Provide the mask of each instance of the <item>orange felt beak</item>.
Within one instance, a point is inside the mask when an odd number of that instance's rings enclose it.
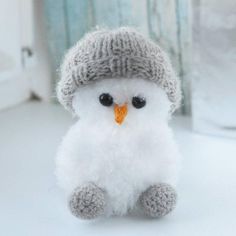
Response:
[[[115,121],[120,125],[122,124],[127,114],[128,109],[127,108],[127,104],[125,104],[121,106],[120,106],[116,104],[115,103],[114,109]]]

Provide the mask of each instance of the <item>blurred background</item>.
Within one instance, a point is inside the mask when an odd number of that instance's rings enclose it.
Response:
[[[236,16],[236,0],[56,0],[0,0],[0,192],[0,235],[100,235],[139,235],[140,231],[143,235],[149,231],[149,235],[181,235],[235,235],[236,183]],[[62,193],[58,192],[54,175],[54,157],[62,137],[74,121],[69,114],[56,102],[55,87],[59,77],[59,67],[65,52],[87,32],[98,27],[116,28],[120,26],[133,26],[163,47],[170,57],[173,65],[182,82],[183,98],[182,105],[170,124],[173,129],[183,157],[183,167],[179,189],[180,197],[179,206],[169,220],[160,222],[135,220],[111,221],[95,225],[91,228],[77,222],[68,212]]]
[[[106,27],[113,28],[126,25],[133,26],[160,44],[170,56],[176,71],[181,79],[184,98],[180,113],[192,116],[193,130],[207,133],[232,137],[236,137],[236,92],[236,69],[235,65],[236,59],[236,3],[231,0],[225,0],[223,3],[215,0],[204,1],[198,0],[84,0],[60,0],[56,2],[51,0],[38,1],[28,0],[12,0],[8,1],[0,0],[0,30],[1,34],[0,43],[0,110],[14,106],[33,97],[46,102],[55,102],[55,85],[58,79],[58,69],[66,50],[76,43],[85,33],[97,27]]]
[[[236,123],[236,78],[235,80],[236,70],[235,64],[236,60],[236,9],[235,2],[231,0],[225,0],[223,3],[215,0],[204,1],[198,0],[84,0],[60,0],[56,1],[48,0],[41,1],[31,0],[12,0],[8,1],[0,0],[0,30],[1,34],[0,43],[0,110],[14,106],[33,97],[46,102],[55,102],[55,85],[58,79],[58,68],[66,50],[74,44],[87,32],[97,27],[106,27],[113,28],[126,25],[133,26],[160,44],[170,56],[175,69],[182,81],[182,86],[184,98],[180,113],[192,116],[194,130],[206,133],[235,137]]]

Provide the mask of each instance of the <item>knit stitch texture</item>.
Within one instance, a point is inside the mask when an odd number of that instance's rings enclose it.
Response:
[[[151,186],[143,193],[141,195],[139,200],[142,208],[144,212],[147,216],[154,217],[162,217],[166,215],[172,211],[175,208],[177,199],[177,195],[174,189],[168,184],[163,183],[159,183],[159,184]]]
[[[156,44],[150,40],[147,39],[134,29],[126,27],[122,27],[114,30],[97,30],[86,35],[73,47],[69,51],[66,55],[63,63],[61,67],[61,78],[57,88],[57,96],[62,105],[68,110],[73,111],[72,104],[73,95],[78,88],[99,79],[116,78],[139,78],[151,80],[164,90],[172,104],[171,109],[171,113],[179,107],[181,99],[181,94],[180,83],[173,70],[170,62],[164,51]]]
[[[69,207],[73,215],[80,218],[85,219],[93,219],[99,216],[103,213],[105,206],[105,192],[94,184],[90,183],[88,185],[82,186],[75,189],[69,200]]]

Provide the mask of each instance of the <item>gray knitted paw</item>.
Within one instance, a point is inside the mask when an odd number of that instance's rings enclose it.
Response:
[[[175,191],[170,185],[162,183],[155,185],[149,187],[146,191],[142,193],[139,199],[142,208],[145,214],[151,217],[160,217],[164,216],[173,210],[176,204],[177,196],[176,192]]]
[[[89,183],[88,185],[76,188],[70,197],[69,202],[69,207],[73,215],[79,218],[86,219],[93,219],[103,214],[105,206],[105,192],[94,184],[93,183]]]

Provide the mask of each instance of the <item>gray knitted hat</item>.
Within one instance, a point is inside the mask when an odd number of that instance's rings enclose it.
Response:
[[[162,88],[163,88],[172,104],[171,110],[172,112],[179,107],[181,96],[180,82],[179,81],[172,69],[171,63],[166,55],[158,45],[142,36],[142,35],[132,28],[123,27],[115,30],[99,30],[89,33],[74,46],[69,51],[66,55],[63,63],[61,67],[61,78],[57,88],[57,96],[62,105],[68,110],[73,111],[72,104],[73,95],[76,89],[82,86],[90,83],[96,80],[108,78],[140,78],[147,79],[152,81]]]

